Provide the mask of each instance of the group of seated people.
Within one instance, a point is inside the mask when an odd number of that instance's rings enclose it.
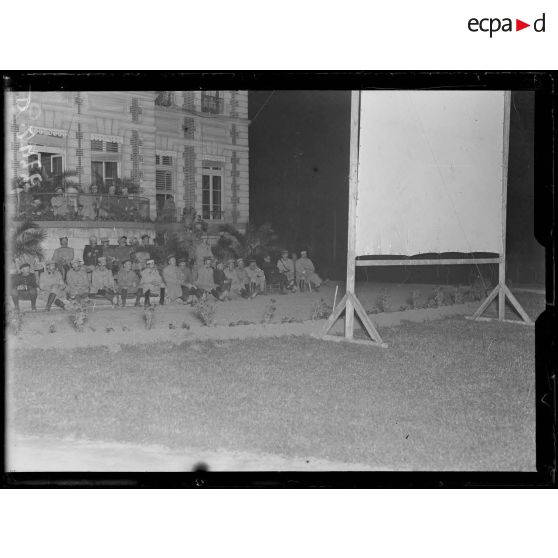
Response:
[[[142,209],[137,199],[133,196],[129,196],[127,188],[123,187],[117,194],[114,186],[109,186],[107,194],[99,194],[97,185],[91,185],[88,191],[79,191],[75,186],[68,186],[65,190],[58,187],[52,195],[33,195],[27,183],[19,195],[18,208],[19,217],[35,220],[104,220],[121,219],[129,221],[137,221],[149,217],[149,215],[142,215]]]
[[[129,245],[125,236],[120,238],[118,246],[110,246],[108,238],[102,238],[100,246],[95,236],[90,237],[90,243],[84,249],[82,259],[74,257],[74,250],[68,246],[67,236],[60,239],[61,246],[54,251],[53,258],[44,264],[44,270],[36,278],[27,262],[20,266],[20,272],[12,279],[11,294],[15,306],[18,311],[20,299],[27,299],[31,301],[32,310],[36,310],[36,302],[39,290],[47,294],[46,311],[50,311],[53,304],[64,309],[68,301],[82,302],[94,295],[103,297],[110,301],[113,307],[125,307],[129,294],[135,299],[135,306],[151,306],[150,296],[159,297],[159,304],[178,302],[193,305],[201,298],[210,296],[220,301],[239,297],[252,298],[265,292],[267,284],[277,285],[282,293],[295,292],[300,281],[319,289],[321,281],[305,251],[294,261],[285,249],[274,265],[269,255],[264,256],[261,269],[255,259],[249,259],[247,267],[243,259],[231,259],[225,262],[217,261],[211,256],[204,256],[202,264],[190,266],[188,260],[170,255],[166,258],[166,265],[159,270],[151,256],[148,235],[144,235],[140,244],[135,239]]]

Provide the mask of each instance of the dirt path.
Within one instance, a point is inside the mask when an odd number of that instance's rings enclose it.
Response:
[[[322,300],[332,306],[334,297],[335,285],[325,285],[320,292],[259,296],[251,300],[240,299],[216,304],[215,328],[204,326],[192,307],[180,304],[171,304],[156,308],[153,329],[146,330],[144,322],[144,312],[142,308],[129,307],[113,309],[107,304],[98,304],[90,313],[84,332],[76,332],[70,322],[68,313],[57,309],[50,312],[25,313],[23,329],[18,337],[10,336],[10,347],[33,348],[108,346],[118,351],[118,346],[162,342],[181,343],[188,340],[221,339],[291,335],[303,335],[319,333],[324,326],[325,320],[310,321],[314,307]],[[424,321],[459,315],[471,314],[477,308],[478,302],[437,308],[378,313],[371,316],[378,327],[389,327],[400,324],[404,321]],[[425,302],[427,294],[432,292],[433,285],[387,285],[370,283],[358,286],[357,293],[367,311],[375,307],[379,294],[389,290],[392,308],[397,309],[405,305],[411,289],[415,289],[421,292]],[[267,308],[273,299],[276,310],[269,325],[260,324]],[[340,334],[343,330],[343,321],[339,320],[332,332]],[[229,325],[240,321],[249,322],[249,325]],[[286,319],[293,320],[289,323],[280,323]]]

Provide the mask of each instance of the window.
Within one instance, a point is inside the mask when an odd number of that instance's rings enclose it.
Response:
[[[169,107],[174,105],[174,91],[156,91],[155,105],[160,106]]]
[[[106,189],[115,184],[115,180],[118,179],[118,163],[111,161],[91,161],[91,169],[92,183],[97,185],[99,187],[105,187]]]
[[[221,166],[208,166],[203,166],[202,183],[202,219],[221,220],[223,216],[222,207],[222,176],[223,170]]]
[[[172,191],[172,172],[167,170],[156,170],[156,190],[161,191],[165,190],[168,191]]]
[[[223,91],[206,91],[202,93],[202,112],[214,114],[222,114],[224,106]]]
[[[40,152],[29,155],[27,159],[29,176],[36,174],[40,174],[42,178],[42,181],[53,181],[53,187],[57,187],[58,183],[55,179],[61,176],[64,171],[63,155],[60,153]]]
[[[101,152],[118,153],[119,151],[119,143],[111,141],[106,141],[95,139],[91,140],[91,151]]]

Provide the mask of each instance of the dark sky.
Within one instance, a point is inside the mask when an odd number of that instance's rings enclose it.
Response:
[[[274,91],[251,91],[249,98],[249,116],[253,121],[250,128],[250,210],[252,222],[257,225],[270,221],[288,249],[297,251],[304,247],[310,249],[314,259],[323,267],[345,267],[347,229],[350,98],[350,91]],[[513,92],[510,127],[510,140],[507,235],[508,253],[514,255],[523,253],[543,259],[543,251],[533,237],[533,139],[534,95],[529,92]]]

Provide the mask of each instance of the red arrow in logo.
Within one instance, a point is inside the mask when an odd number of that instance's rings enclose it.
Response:
[[[530,24],[523,22],[522,20],[516,19],[516,31],[519,31],[528,27],[530,27]]]

